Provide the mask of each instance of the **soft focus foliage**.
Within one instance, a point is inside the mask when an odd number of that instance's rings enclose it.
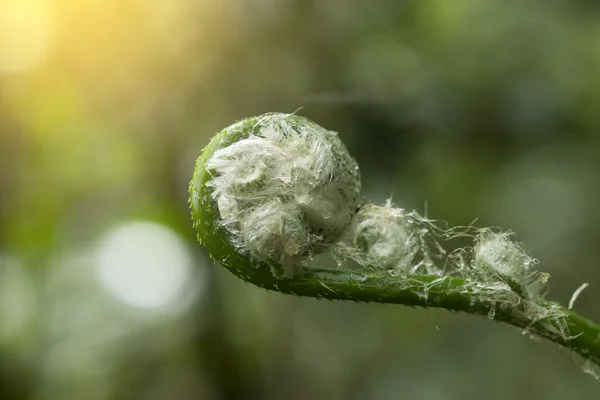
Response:
[[[581,0],[456,0],[354,1],[254,0],[246,2],[209,0],[0,0],[0,399],[432,399],[531,399],[596,398],[599,386],[566,355],[514,333],[512,328],[469,316],[388,306],[318,302],[259,291],[213,265],[196,242],[186,201],[194,161],[213,134],[238,119],[271,111],[298,112],[339,133],[361,166],[364,191],[371,201],[382,202],[391,195],[396,204],[457,225],[499,226],[513,230],[551,278],[548,298],[566,303],[582,281],[592,284],[576,301],[574,309],[599,322],[600,277],[597,273],[600,212],[595,205],[600,189],[600,9],[594,2]]]

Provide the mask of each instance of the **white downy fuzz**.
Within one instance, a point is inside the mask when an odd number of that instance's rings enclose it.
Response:
[[[284,268],[284,273],[289,276],[298,265],[310,260],[311,256],[337,241],[344,233],[351,222],[359,205],[361,188],[358,166],[335,132],[331,132],[304,118],[285,114],[270,114],[260,118],[249,134],[231,145],[216,151],[206,165],[214,177],[206,184],[212,188],[212,196],[220,216],[219,224],[228,231],[232,243],[242,252],[262,261],[275,262]],[[226,129],[233,131],[242,129],[239,122]]]
[[[418,240],[411,231],[403,209],[392,207],[389,203],[383,206],[368,204],[361,208],[357,215],[354,230],[354,242],[358,251],[364,257],[356,257],[361,264],[388,269],[398,269],[407,271],[411,269],[414,256],[418,249]]]
[[[434,258],[441,259],[444,251],[439,245],[433,232],[434,227],[433,222],[413,211],[408,213],[404,209],[394,207],[389,199],[385,205],[365,204],[357,214],[352,227],[345,239],[336,245],[334,255],[341,266],[348,257],[357,262],[359,266],[400,272],[404,274],[413,273],[421,273],[440,274],[441,270],[433,262]]]
[[[474,248],[474,265],[477,270],[485,273],[494,273],[505,279],[509,279],[525,287],[527,278],[532,274],[532,268],[537,261],[531,257],[517,244],[511,241],[512,233],[508,232],[503,232],[497,233],[488,228],[480,229]]]

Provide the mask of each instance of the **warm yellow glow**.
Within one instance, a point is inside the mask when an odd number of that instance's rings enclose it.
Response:
[[[2,0],[0,4],[0,75],[8,73],[30,69],[40,65],[44,61],[54,35],[54,21],[46,0]]]
[[[209,75],[207,68],[215,58],[218,46],[218,36],[214,36],[212,30],[219,26],[219,14],[210,12],[208,3],[185,0],[176,1],[158,0],[151,2],[136,0],[0,0],[0,78],[7,89],[0,93],[0,98],[25,133],[37,135],[58,134],[82,122],[95,120],[96,115],[106,113],[115,118],[134,118],[147,115],[160,99],[189,86],[190,81]]]

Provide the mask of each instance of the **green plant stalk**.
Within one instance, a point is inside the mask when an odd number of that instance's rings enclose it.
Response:
[[[517,293],[510,291],[511,301],[501,301],[501,297],[485,295],[487,291],[492,292],[498,289],[479,281],[459,277],[415,274],[399,274],[374,268],[361,271],[308,268],[290,278],[282,278],[273,273],[275,266],[251,259],[238,251],[227,239],[227,235],[215,222],[215,212],[206,182],[211,178],[211,173],[205,169],[206,162],[218,148],[225,147],[238,140],[239,136],[224,137],[217,135],[204,150],[197,162],[190,186],[190,199],[192,214],[199,241],[206,247],[214,260],[243,280],[268,290],[289,294],[320,299],[397,304],[412,306],[443,308],[447,310],[485,316],[507,323],[522,329],[528,333],[548,340],[577,354],[585,359],[600,365],[600,326],[553,302],[541,300],[534,304],[543,312],[531,313],[526,308],[532,306],[531,302],[521,301]],[[544,310],[548,310],[548,317],[532,318],[532,315],[544,315]]]
[[[321,299],[398,304],[410,306],[432,307],[478,315],[489,316],[490,310],[494,310],[493,319],[504,322],[525,330],[529,333],[551,341],[576,353],[586,359],[600,364],[600,326],[553,302],[544,301],[540,306],[555,309],[559,307],[564,314],[563,318],[533,321],[525,315],[520,307],[500,305],[481,299],[479,289],[469,289],[464,279],[459,277],[443,277],[427,275],[392,276],[383,272],[375,272],[369,273],[322,269],[310,269],[300,276],[288,280],[262,279],[258,281],[254,278],[251,283],[266,289],[284,293]],[[561,330],[568,332],[568,336],[556,334]]]

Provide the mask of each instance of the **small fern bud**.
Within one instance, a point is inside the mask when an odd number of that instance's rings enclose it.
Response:
[[[308,263],[313,255],[332,245],[343,235],[350,224],[359,205],[361,185],[358,166],[335,132],[328,131],[308,119],[295,115],[274,113],[242,120],[217,134],[198,160],[190,188],[192,215],[201,241],[205,243],[215,258],[224,250],[221,242],[219,251],[208,244],[214,234],[219,236],[237,252],[259,264],[278,265],[287,276],[291,276],[297,267]],[[228,265],[220,257],[219,262]]]
[[[512,233],[503,232],[499,233],[495,232],[488,228],[480,229],[474,248],[474,263],[477,270],[490,280],[500,280],[505,282],[516,292],[523,297],[528,297],[527,281],[531,268],[535,263],[535,259],[531,258],[520,246],[511,240]]]
[[[413,265],[412,261],[418,248],[418,242],[409,225],[403,209],[392,207],[389,202],[384,206],[369,204],[363,206],[357,215],[354,231],[354,241],[357,249],[364,257],[356,257],[361,264],[387,269],[396,269],[409,272]]]

